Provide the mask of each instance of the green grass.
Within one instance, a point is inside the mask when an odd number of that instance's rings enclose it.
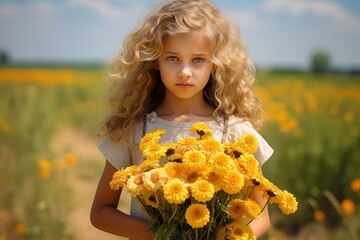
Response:
[[[336,211],[343,199],[352,199],[357,205],[360,201],[360,196],[349,188],[353,179],[360,177],[358,170],[360,166],[360,107],[360,75],[263,72],[257,72],[258,90],[269,116],[269,122],[266,128],[261,132],[275,150],[274,156],[263,167],[264,175],[281,187],[294,193],[300,203],[298,212],[292,216],[277,214],[277,208],[270,208],[272,220],[275,228],[269,235],[277,234],[280,230],[286,233],[281,239],[291,239],[291,235],[303,230],[323,229],[328,236],[347,235],[354,232],[359,235],[360,227],[359,221],[353,220],[360,218],[359,209],[347,216]],[[5,169],[0,176],[1,187],[0,198],[0,214],[7,219],[0,224],[0,237],[11,239],[71,239],[73,235],[69,233],[66,224],[66,215],[72,210],[71,193],[67,180],[66,168],[52,170],[48,179],[42,179],[39,175],[38,159],[46,159],[54,165],[58,157],[49,149],[49,143],[55,132],[65,126],[85,131],[97,141],[96,136],[104,112],[105,86],[103,80],[104,74],[102,68],[68,68],[62,70],[74,77],[70,83],[65,84],[55,78],[59,68],[43,68],[48,83],[33,81],[25,83],[19,79],[8,82],[2,72],[8,68],[0,68],[0,169]],[[103,162],[91,158],[79,160],[75,175],[84,180],[93,180],[98,178],[103,167]],[[315,210],[320,210],[326,213],[325,223],[316,223],[312,217]],[[21,223],[25,224],[27,230],[23,233],[14,231],[14,227]],[[325,191],[331,192],[334,198],[330,201]],[[24,78],[30,78],[34,75],[25,72]],[[309,199],[317,204],[309,204]],[[337,231],[338,235],[330,233]]]

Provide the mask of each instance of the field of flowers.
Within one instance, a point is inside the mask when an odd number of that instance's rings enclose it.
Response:
[[[360,76],[334,74],[316,75],[308,73],[275,73],[259,72],[257,91],[264,104],[268,121],[266,128],[261,132],[275,150],[275,155],[263,166],[264,175],[275,182],[282,188],[287,189],[294,194],[299,202],[299,210],[292,216],[285,217],[275,208],[270,208],[273,226],[266,239],[356,239],[360,234],[360,176],[359,172],[360,164]],[[56,131],[65,127],[70,127],[87,132],[96,140],[96,132],[104,111],[104,98],[105,88],[102,68],[9,68],[0,68],[0,230],[0,239],[78,239],[76,233],[69,230],[67,216],[77,205],[72,200],[71,180],[68,173],[80,173],[87,166],[79,165],[78,156],[71,152],[54,153],[49,146],[50,141]]]
[[[277,219],[275,209],[272,213],[274,227],[283,231],[273,233],[272,239],[288,239],[291,234],[301,235],[299,239],[356,239],[360,234],[360,212],[358,208],[360,200],[360,174],[358,170],[360,166],[360,127],[359,123],[360,113],[360,76],[338,75],[315,75],[309,74],[259,73],[258,78],[262,83],[258,88],[258,92],[265,106],[269,121],[267,127],[263,133],[275,150],[274,156],[264,167],[264,172],[271,179],[281,182],[283,187],[293,192],[299,200],[299,209],[295,214],[287,218]]]
[[[70,126],[90,132],[95,136],[102,110],[103,101],[101,96],[102,89],[102,72],[98,69],[69,69],[47,68],[0,68],[0,75],[0,182],[1,186],[0,197],[0,239],[74,239],[74,234],[68,230],[66,222],[70,213],[74,207],[72,201],[72,194],[68,176],[70,171],[77,171],[77,157],[71,152],[63,151],[55,154],[50,148],[50,140],[57,130]],[[68,139],[69,143],[73,139]]]

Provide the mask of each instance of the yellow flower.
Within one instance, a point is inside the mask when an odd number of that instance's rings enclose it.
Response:
[[[190,129],[190,133],[191,132],[200,136],[200,139],[204,139],[212,136],[212,131],[209,126],[203,123],[194,123]]]
[[[7,121],[4,119],[0,118],[0,130],[1,130],[8,133],[11,132],[12,128],[11,124]]]
[[[256,201],[249,199],[245,203],[247,210],[246,214],[249,219],[254,219],[260,216],[261,212],[261,209],[259,205]]]
[[[168,177],[166,173],[165,169],[161,168],[156,168],[144,173],[143,174],[142,179],[147,190],[150,191],[154,192],[160,189],[166,181],[167,181]]]
[[[110,182],[110,188],[113,190],[118,190],[122,188],[125,184],[128,178],[128,177],[132,175],[130,170],[134,168],[129,167],[121,170],[116,171],[114,174],[113,173],[112,179]]]
[[[194,197],[194,199],[200,202],[206,202],[212,199],[214,195],[215,191],[214,185],[205,180],[198,180],[190,186],[190,189],[192,197]]]
[[[139,169],[139,172],[144,172],[149,170],[152,169],[156,168],[160,166],[160,163],[159,158],[149,158],[151,159],[146,159],[141,163],[138,165]]]
[[[68,154],[65,156],[65,160],[68,165],[72,166],[76,165],[77,161],[76,157],[72,154]]]
[[[193,171],[199,171],[204,169],[206,165],[206,157],[200,151],[194,150],[185,153],[183,159],[182,159],[184,167],[185,167],[192,170]]]
[[[175,153],[180,154],[178,155],[183,155],[188,151],[194,150],[198,150],[198,147],[199,143],[197,139],[190,137],[186,138],[183,138],[179,139],[175,148]]]
[[[258,174],[250,175],[250,176],[246,174],[244,174],[245,182],[244,186],[249,187],[259,187],[257,186],[261,185],[263,177],[260,172]],[[263,189],[258,189],[264,191],[264,186]]]
[[[231,194],[235,194],[240,192],[244,185],[244,178],[242,174],[237,171],[231,171],[227,172],[223,179],[222,188],[226,193]]]
[[[230,203],[228,209],[230,217],[234,219],[238,219],[246,217],[246,218],[250,219],[254,219],[258,217],[261,211],[260,206],[254,201],[250,199],[246,200],[238,199],[233,199]]]
[[[129,178],[126,183],[126,185],[128,189],[134,196],[138,196],[146,193],[146,189],[144,185],[144,183],[142,179],[142,174],[138,174],[130,177]]]
[[[200,147],[199,147],[201,152],[208,158],[212,155],[218,153],[222,152],[223,154],[224,150],[220,142],[213,138],[208,138],[206,139],[201,141],[200,143]]]
[[[168,181],[167,182],[163,187],[163,191],[164,197],[169,203],[180,204],[184,202],[188,197],[189,199],[189,193],[184,181],[175,178]]]
[[[173,162],[182,163],[182,161],[183,155],[180,155],[179,153],[175,153],[170,156],[168,157],[167,158],[168,161],[166,162]]]
[[[22,234],[26,232],[26,228],[25,224],[21,223],[19,223],[15,225],[15,227],[14,231],[19,234]]]
[[[232,159],[236,159],[241,156],[244,152],[244,150],[239,147],[239,146],[234,143],[223,143],[222,145],[225,153],[231,157]]]
[[[197,228],[201,228],[205,226],[209,222],[210,216],[210,212],[206,206],[207,205],[197,203],[195,204],[191,204],[187,209],[185,213],[185,218],[187,222],[193,229]]]
[[[128,173],[129,176],[139,174],[139,173],[143,171],[141,171],[142,169],[137,165],[132,165],[130,166],[125,169]]]
[[[319,211],[315,211],[314,214],[314,218],[316,222],[323,222],[325,219],[325,213],[323,211],[317,210]]]
[[[161,146],[160,144],[152,142],[149,142],[146,147],[142,150],[143,155],[145,158],[146,159],[151,161],[155,161],[161,157],[161,156],[165,156],[167,149]]]
[[[40,168],[39,171],[39,175],[41,179],[47,179],[51,176],[50,175],[51,170],[53,167],[50,161],[44,159],[40,159],[39,161],[38,159],[38,167]]]
[[[46,169],[41,169],[40,168],[39,173],[40,178],[44,179],[48,179],[50,176],[50,170]]]
[[[235,168],[235,165],[233,161],[229,156],[222,152],[220,152],[212,155],[209,160],[209,165],[214,172],[218,174],[226,174],[226,172],[230,171]]]
[[[285,190],[279,194],[280,200],[279,207],[284,214],[288,215],[293,213],[296,212],[298,205],[298,204],[294,195]]]
[[[281,190],[274,184],[266,178],[260,174],[258,174],[255,179],[258,181],[259,181],[259,187],[258,185],[259,190],[264,192],[264,197],[266,198],[270,196],[271,196],[270,203],[274,203],[279,204],[282,200],[280,197]]]
[[[166,164],[165,164],[163,168],[164,168],[169,177],[169,178],[173,178],[186,179],[186,177],[188,176],[188,172],[187,174],[186,170],[182,164],[175,162],[170,162]]]
[[[254,154],[257,150],[258,145],[258,141],[256,137],[253,135],[249,133],[245,133],[240,137],[238,138],[236,143],[240,148],[245,150],[247,153]]]
[[[255,235],[246,223],[250,220],[258,218],[261,213],[261,207],[254,201],[245,196],[245,189],[262,191],[270,203],[277,203],[282,211],[286,214],[294,213],[298,206],[296,199],[292,194],[286,191],[282,191],[275,185],[265,178],[259,170],[259,164],[253,154],[257,151],[258,140],[252,135],[247,133],[237,139],[236,143],[221,143],[212,137],[211,129],[204,123],[195,123],[189,131],[198,135],[199,139],[188,137],[179,139],[176,144],[172,143],[160,144],[160,135],[166,131],[161,128],[145,135],[139,146],[145,159],[141,164],[130,166],[114,173],[110,186],[113,190],[117,190],[126,186],[131,194],[137,197],[150,218],[154,213],[159,211],[161,215],[177,219],[185,218],[187,224],[193,229],[202,228],[210,222],[210,211],[205,204],[212,205],[212,199],[216,205],[214,197],[225,197],[226,205],[222,206],[219,212],[211,213],[213,215],[227,218],[224,223],[225,224],[216,234],[213,221],[208,229],[212,239],[255,239]],[[174,211],[174,206],[178,209],[184,206],[187,210]],[[184,229],[180,225],[179,229]]]
[[[354,179],[351,183],[351,188],[353,192],[360,192],[360,178],[358,178]]]
[[[256,240],[256,237],[253,232],[250,226],[249,225],[245,225],[242,221],[234,221],[228,225],[227,229],[229,230],[229,234],[228,235],[229,239],[244,240]]]
[[[158,204],[157,197],[153,195],[149,195],[151,196],[145,197],[143,199],[146,205],[150,206],[154,208],[158,208],[159,202]]]
[[[231,218],[235,219],[239,219],[244,217],[245,213],[245,207],[244,200],[238,199],[234,199],[229,203],[228,210],[229,214]]]
[[[146,134],[145,135],[141,140],[139,144],[139,147],[142,152],[149,144],[151,144],[158,143],[161,137],[159,136],[167,132],[163,129],[157,129],[153,131]]]
[[[184,175],[177,177],[180,179],[184,181],[186,182],[184,183],[190,184],[194,183],[198,180],[202,178],[203,178],[204,174],[202,171],[193,172],[189,170],[186,168],[183,169],[185,170],[183,174]]]
[[[246,153],[242,155],[234,161],[236,166],[239,171],[245,174],[252,175],[257,173],[258,171],[259,173],[259,164],[255,157],[251,154],[248,154]]]
[[[166,150],[165,154],[167,155],[165,156],[172,156],[175,152],[175,150],[176,144],[172,143],[166,143],[162,145]]]
[[[223,181],[223,176],[212,171],[211,171],[206,174],[207,175],[206,179],[211,183],[212,183],[214,187],[216,192],[220,190],[221,190],[221,188]]]
[[[221,230],[220,228],[218,232],[217,232],[215,240],[222,240],[226,239],[226,228],[221,228]]]
[[[340,204],[343,214],[346,216],[350,215],[354,213],[356,208],[354,202],[350,199],[346,199],[342,200]]]
[[[39,161],[38,159],[38,166],[40,169],[49,170],[52,168],[50,161],[44,159],[40,159]]]

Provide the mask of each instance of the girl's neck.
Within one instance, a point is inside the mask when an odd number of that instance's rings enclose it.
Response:
[[[173,121],[194,121],[192,120],[201,121],[205,121],[213,118],[213,113],[214,109],[205,102],[205,101],[197,103],[190,101],[183,100],[185,101],[170,102],[168,101],[163,101],[155,110],[159,118],[166,120]]]

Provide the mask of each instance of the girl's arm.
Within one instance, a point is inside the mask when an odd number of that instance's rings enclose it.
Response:
[[[267,232],[269,232],[268,231],[270,227],[270,220],[268,211],[268,207],[266,206],[262,213],[261,217],[258,218],[254,220],[250,223],[250,225],[257,239],[258,238],[259,238]],[[258,191],[255,190],[252,194],[251,199],[257,202],[261,208],[266,204],[267,200],[268,199],[262,198],[262,192]]]
[[[250,224],[251,227],[257,239],[258,238],[259,238],[266,233],[267,233],[270,227],[270,219],[268,211],[268,207],[266,206],[263,211],[261,217],[258,218],[253,220]],[[258,203],[261,208],[263,208],[267,202],[267,199],[262,197],[262,192],[255,190],[252,194],[250,198]],[[260,171],[261,173],[261,168]]]
[[[91,210],[90,219],[93,226],[99,229],[116,235],[134,239],[140,239],[142,240],[153,239],[153,234],[147,230],[150,228],[149,223],[145,220],[140,219],[132,217],[118,210],[117,207],[121,191],[115,191],[110,188],[109,183],[112,179],[112,176],[116,170],[107,160],[104,169],[98,185]]]

